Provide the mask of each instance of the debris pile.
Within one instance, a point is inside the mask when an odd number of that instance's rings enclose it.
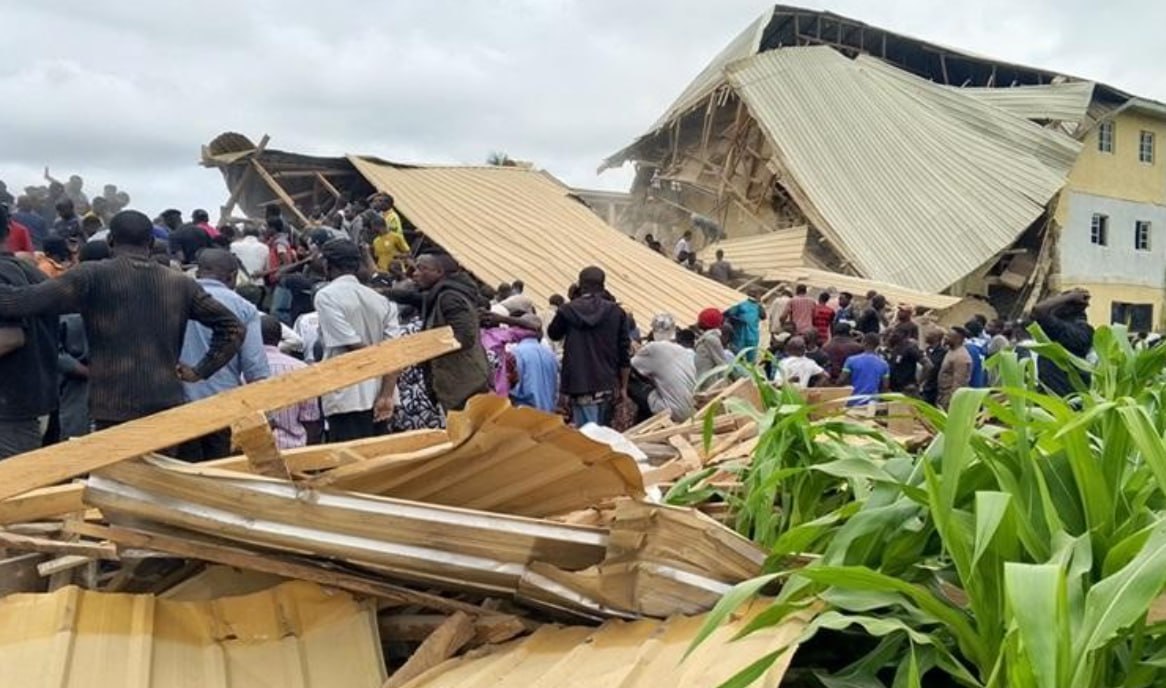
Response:
[[[476,397],[440,431],[427,430],[280,452],[263,436],[268,426],[254,420],[284,404],[442,354],[451,337],[441,330],[394,341],[214,398],[214,408],[197,402],[3,462],[0,477],[7,499],[0,501],[0,579],[8,596],[0,600],[0,655],[36,661],[3,662],[6,684],[28,684],[25,672],[50,660],[65,675],[139,676],[141,686],[202,685],[448,685],[460,671],[544,672],[526,665],[535,647],[572,656],[584,645],[596,671],[652,666],[684,685],[708,685],[691,677],[724,673],[712,644],[682,665],[678,659],[701,625],[700,619],[732,585],[759,575],[766,552],[704,512],[658,502],[658,489],[712,465],[748,460],[756,441],[757,423],[740,412],[744,404],[757,408],[757,391],[748,380],[732,384],[706,400],[710,418],[680,424],[657,417],[619,437],[618,448],[565,425],[562,419],[488,395]],[[243,455],[201,464],[178,463],[160,452],[211,427],[233,427]],[[787,628],[750,639],[774,651],[795,639],[799,628]],[[460,651],[514,641],[443,665]],[[94,666],[105,653],[119,658],[104,669]],[[742,646],[741,659],[756,654]]]

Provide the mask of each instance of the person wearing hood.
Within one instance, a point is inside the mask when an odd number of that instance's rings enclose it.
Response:
[[[420,311],[424,331],[449,326],[460,345],[460,349],[429,361],[425,366],[427,382],[433,396],[447,412],[464,408],[470,397],[489,391],[491,370],[480,337],[479,306],[482,306],[478,287],[449,254],[431,252],[420,255],[416,261],[413,280],[420,290],[390,290],[390,298],[412,306]]]
[[[589,266],[580,271],[575,298],[559,307],[546,332],[552,341],[563,341],[563,354],[560,393],[568,398],[572,424],[582,426],[589,422],[610,427],[616,400],[627,398],[627,388],[630,369],[630,337],[626,314],[616,303],[605,296],[605,272],[597,266]]]

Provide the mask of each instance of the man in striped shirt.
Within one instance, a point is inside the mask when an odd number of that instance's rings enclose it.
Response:
[[[290,449],[320,442],[323,426],[318,398],[313,398],[267,414],[273,430],[279,449]],[[272,377],[282,375],[297,369],[306,367],[306,364],[279,351],[279,345],[281,338],[281,326],[278,319],[269,315],[263,315],[261,321],[261,333],[268,365]]]

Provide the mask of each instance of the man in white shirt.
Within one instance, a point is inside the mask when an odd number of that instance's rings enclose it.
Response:
[[[396,306],[375,291],[359,283],[356,274],[361,266],[361,255],[358,246],[349,240],[332,240],[321,249],[324,266],[330,282],[316,293],[314,301],[319,321],[320,340],[323,346],[323,361],[355,350],[379,344],[386,338],[386,331],[398,327]],[[354,440],[374,436],[376,422],[386,420],[392,414],[396,377],[391,375],[381,379],[375,378],[323,396],[322,403],[330,442]]]
[[[694,413],[694,392],[696,381],[696,373],[694,352],[674,342],[676,329],[673,317],[669,314],[658,314],[652,320],[652,340],[637,351],[630,363],[637,372],[650,380],[655,388],[648,395],[649,410],[654,414],[668,410],[674,423],[688,420]]]
[[[262,280],[254,277],[268,268],[270,249],[259,238],[258,230],[253,227],[249,227],[243,231],[242,238],[231,243],[230,250],[239,260],[242,266],[241,275],[247,285],[262,285]]]
[[[774,382],[780,384],[788,384],[798,389],[805,389],[820,382],[826,371],[816,362],[806,356],[806,346],[803,338],[795,336],[789,339],[785,345],[785,357],[780,360],[775,370]]]
[[[677,242],[674,249],[674,260],[678,261],[682,261],[686,260],[688,255],[692,252],[691,242],[693,234],[691,230],[687,230]]]

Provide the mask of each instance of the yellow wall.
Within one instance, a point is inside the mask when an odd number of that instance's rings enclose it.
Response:
[[[1094,126],[1083,141],[1083,149],[1070,173],[1069,188],[1091,194],[1145,203],[1166,204],[1166,122],[1138,113],[1128,111],[1115,116],[1114,145],[1112,154],[1098,151],[1098,127]],[[1143,130],[1153,132],[1155,136],[1154,163],[1140,163],[1138,155],[1140,134]]]
[[[1110,323],[1112,302],[1120,302],[1140,304],[1152,304],[1153,312],[1151,321],[1155,328],[1160,328],[1162,324],[1164,297],[1164,291],[1160,288],[1131,285],[1087,283],[1075,281],[1059,284],[1058,288],[1062,290],[1080,287],[1089,290],[1091,295],[1088,317],[1090,324],[1097,326]]]

